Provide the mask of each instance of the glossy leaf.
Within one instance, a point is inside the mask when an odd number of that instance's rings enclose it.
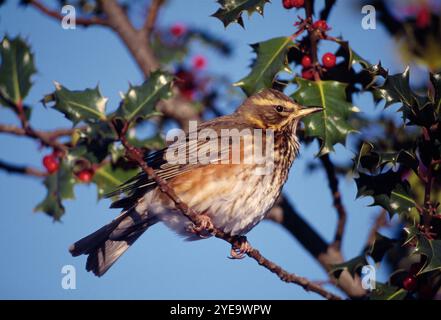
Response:
[[[396,242],[397,241],[384,236],[377,232],[375,235],[375,238],[374,242],[370,248],[368,249],[367,254],[371,256],[373,260],[377,263],[381,261],[386,253],[395,246]]]
[[[358,110],[350,103],[346,100],[345,84],[334,81],[311,81],[296,77],[296,81],[299,87],[293,95],[294,100],[304,106],[318,106],[323,107],[323,111],[306,117],[303,121],[305,125],[305,135],[312,137],[318,137],[321,141],[319,156],[328,153],[334,150],[334,145],[338,143],[345,144],[346,138],[349,133],[356,131],[349,122],[351,115]]]
[[[221,6],[212,16],[217,18],[222,21],[225,27],[234,22],[239,24],[244,27],[242,15],[244,11],[248,11],[247,12],[250,17],[254,12],[257,12],[263,16],[265,4],[270,2],[270,0],[219,0],[217,1]]]
[[[115,115],[130,122],[140,118],[146,118],[160,114],[154,110],[156,105],[160,100],[171,97],[171,86],[173,78],[170,74],[159,71],[156,72],[152,73],[149,79],[147,79],[145,83],[139,86],[131,86],[126,94],[123,95],[123,99]]]
[[[361,255],[354,258],[343,263],[335,265],[334,264],[329,272],[329,273],[333,274],[336,278],[339,278],[342,271],[347,270],[354,278],[355,274],[356,274],[360,272],[363,266],[367,265],[368,263],[365,256]]]
[[[242,88],[245,93],[249,96],[265,88],[272,88],[274,80],[277,74],[282,71],[290,72],[287,60],[287,53],[290,48],[295,46],[290,37],[278,37],[280,38],[275,38],[259,43],[251,45],[257,57],[251,66],[252,70],[246,77],[233,84]]]
[[[75,179],[69,166],[62,162],[58,171],[46,177],[44,181],[44,184],[47,190],[47,194],[44,200],[37,205],[34,210],[43,212],[52,217],[54,220],[59,221],[65,211],[62,201],[68,199],[74,199],[74,192],[73,188],[75,183]]]
[[[139,171],[138,169],[134,169],[126,170],[117,167],[115,168],[110,164],[106,164],[95,171],[94,177],[93,181],[96,183],[97,187],[98,195],[98,199],[103,198],[105,194],[107,194],[115,190],[130,178],[136,175]]]
[[[74,125],[82,121],[92,123],[106,120],[105,110],[108,99],[102,96],[98,87],[91,89],[87,89],[79,91],[72,91],[64,87],[60,83],[55,83],[56,90],[52,94],[44,96],[43,103],[46,105],[53,102],[53,108],[58,111],[64,114],[66,118],[72,121]]]
[[[363,142],[358,155],[356,159],[355,164],[356,169],[364,168],[370,171],[370,172],[374,172],[379,169],[381,170],[385,165],[389,163],[393,165],[402,164],[409,168],[417,170],[418,165],[418,161],[413,153],[405,150],[402,150],[398,152],[380,152],[374,151],[374,147],[371,143]]]
[[[415,202],[411,194],[410,186],[408,182],[402,179],[400,173],[389,170],[388,172],[376,175],[367,175],[360,172],[359,177],[355,179],[358,191],[357,193],[357,197],[372,196],[374,201],[371,206],[379,205],[380,206],[387,210],[391,217],[396,213],[403,215],[410,214],[412,209],[415,207]]]
[[[425,237],[421,235],[418,240],[417,245],[415,252],[423,255],[427,257],[427,261],[424,267],[419,273],[424,273],[432,271],[441,269],[441,240],[429,240],[425,238]]]
[[[0,45],[0,54],[1,58],[0,73],[0,87],[1,95],[7,100],[15,104],[23,103],[22,102],[28,94],[32,84],[31,78],[37,72],[34,63],[34,57],[29,46],[19,37],[12,39],[4,37]],[[0,103],[6,106],[10,106],[9,103],[2,98],[0,98]]]

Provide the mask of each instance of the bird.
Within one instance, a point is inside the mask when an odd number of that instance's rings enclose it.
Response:
[[[214,227],[232,236],[243,237],[262,220],[275,203],[287,179],[289,171],[299,151],[299,142],[296,132],[299,122],[303,117],[321,111],[321,107],[304,107],[283,93],[273,89],[265,89],[247,98],[232,114],[218,117],[198,124],[197,130],[184,132],[184,138],[181,142],[169,143],[164,149],[145,155],[145,161],[174,191],[179,198],[196,212],[209,218]],[[175,203],[165,194],[151,177],[142,171],[106,196],[115,199],[110,208],[121,208],[121,213],[108,224],[71,245],[69,249],[72,256],[87,255],[86,270],[92,272],[99,277],[105,274],[118,259],[145,231],[158,222],[162,222],[171,229],[188,240],[198,240],[211,236],[194,230],[192,222],[177,209]],[[273,151],[261,158],[270,163],[269,170],[262,170],[262,164],[249,159],[259,144],[263,150],[266,146],[271,146]],[[208,161],[188,161],[193,154],[206,154],[213,145],[220,146],[218,152],[211,154]],[[239,141],[230,138],[224,139],[222,134],[227,130],[241,133]],[[190,139],[192,133],[202,133],[209,131],[213,139],[199,138],[195,141]],[[239,156],[232,162],[235,149],[239,150]],[[179,156],[173,148],[183,150]],[[170,154],[176,155],[176,159],[171,160]],[[262,135],[255,135],[260,131]]]

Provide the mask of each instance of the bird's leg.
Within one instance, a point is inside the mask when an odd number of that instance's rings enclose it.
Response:
[[[230,254],[230,258],[233,259],[240,259],[244,258],[247,253],[251,250],[251,247],[247,240],[248,239],[244,236],[237,236],[231,249]]]
[[[211,233],[213,232],[214,228],[214,226],[212,222],[210,217],[205,214],[201,214],[199,215],[198,216],[198,225],[192,224],[189,228],[189,232],[196,234],[200,237],[203,238],[208,238]]]

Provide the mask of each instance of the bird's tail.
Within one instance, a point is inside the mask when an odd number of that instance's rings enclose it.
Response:
[[[155,223],[155,219],[150,218],[145,214],[140,214],[133,208],[123,212],[111,222],[89,235],[76,242],[70,246],[69,250],[72,256],[78,256],[83,254],[88,255],[86,270],[91,271],[97,276],[102,276],[117,260],[149,227]]]

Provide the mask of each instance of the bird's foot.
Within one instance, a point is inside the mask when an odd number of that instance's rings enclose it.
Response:
[[[235,259],[243,259],[248,252],[252,249],[251,245],[248,242],[246,237],[244,236],[237,236],[235,240],[230,252],[230,257],[228,258]]]
[[[211,218],[206,215],[202,214],[200,215],[199,216],[199,223],[198,225],[192,224],[189,228],[189,232],[190,232],[197,235],[202,238],[209,238],[214,229],[214,226],[211,220]]]

